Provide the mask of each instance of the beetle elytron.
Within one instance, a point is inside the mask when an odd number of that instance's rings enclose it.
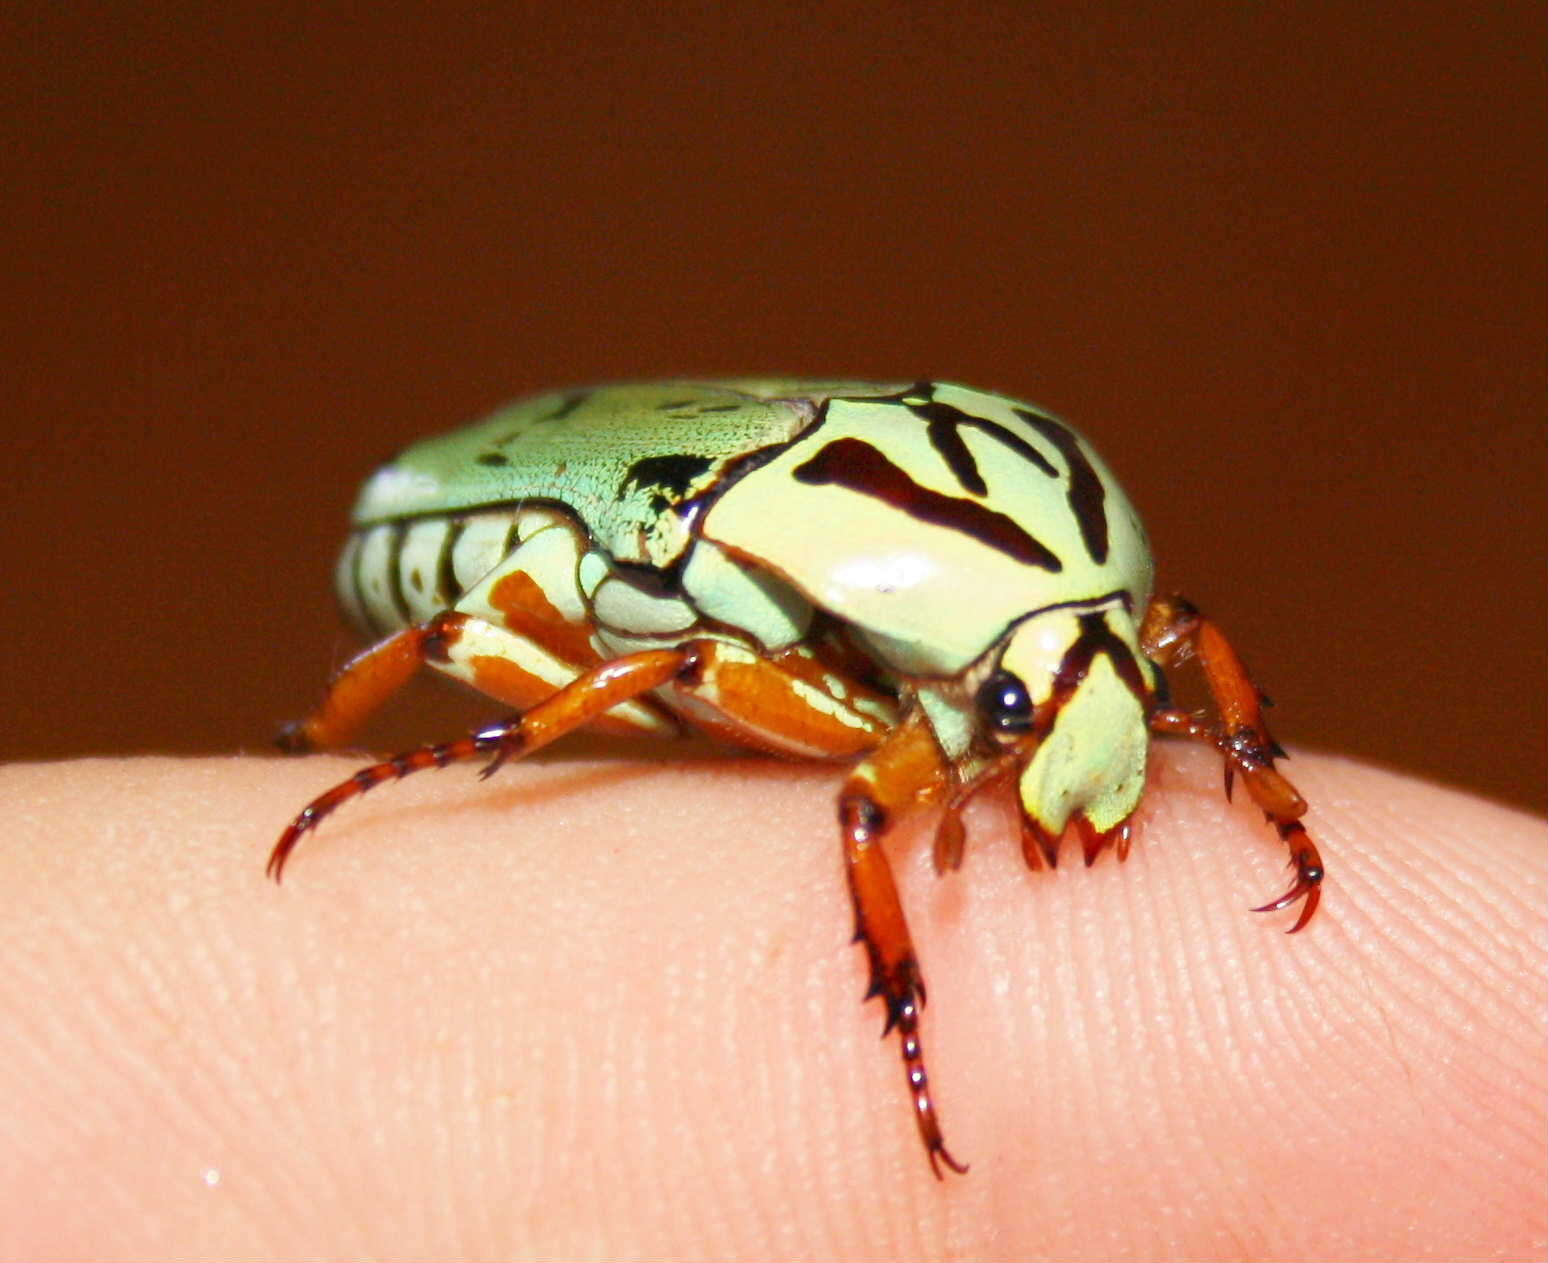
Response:
[[[1180,597],[1151,600],[1152,562],[1142,525],[1111,473],[1081,437],[1041,409],[953,384],[744,380],[620,386],[543,395],[513,405],[462,431],[411,446],[365,484],[337,572],[337,589],[353,621],[379,640],[340,670],[318,709],[281,738],[293,751],[336,746],[425,663],[516,709],[518,715],[460,740],[425,746],[363,769],[301,810],[272,851],[268,870],[277,880],[296,842],[345,800],[411,772],[485,755],[487,774],[577,728],[672,735],[685,723],[766,753],[850,762],[837,802],[843,854],[872,995],[885,1000],[887,1031],[897,1027],[915,1117],[933,1170],[967,1170],[947,1152],[929,1092],[918,1028],[924,984],[882,842],[896,819],[918,805],[942,808],[933,848],[936,871],[958,867],[963,852],[962,806],[980,789],[1016,777],[1026,863],[1054,866],[1060,836],[1073,824],[1088,864],[1109,844],[1124,859],[1153,731],[1210,743],[1224,756],[1227,795],[1238,775],[1288,846],[1296,878],[1263,912],[1303,902],[1293,933],[1315,913],[1324,869],[1300,820],[1307,804],[1278,770],[1258,691],[1217,627]],[[1197,656],[1219,714],[1215,722],[1172,708],[1161,667]]]

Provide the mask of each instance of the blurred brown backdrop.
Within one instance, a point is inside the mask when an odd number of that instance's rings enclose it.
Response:
[[[1544,86],[1539,5],[1310,8],[1248,5],[1049,6],[1004,3],[961,6],[428,6],[421,18],[175,7],[12,6],[4,30],[5,238],[3,611],[6,629],[0,757],[263,748],[276,722],[305,710],[349,641],[332,612],[328,570],[357,480],[398,445],[537,387],[619,378],[749,372],[944,376],[1020,394],[1063,412],[1095,439],[1149,519],[1165,585],[1185,590],[1224,621],[1278,701],[1281,739],[1394,762],[1444,780],[1540,806],[1545,775]],[[488,712],[419,688],[376,732],[384,743],[445,736]]]

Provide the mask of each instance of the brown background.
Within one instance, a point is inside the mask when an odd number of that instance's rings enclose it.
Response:
[[[1227,623],[1279,703],[1280,738],[1398,763],[1455,783],[1540,806],[1544,783],[1544,94],[1540,6],[1146,6],[724,6],[431,6],[417,19],[129,6],[9,9],[4,46],[4,450],[2,758],[105,752],[261,749],[276,722],[304,710],[348,641],[335,620],[327,580],[357,480],[398,446],[533,388],[628,377],[760,372],[948,377],[1029,397],[1071,417],[1097,442],[1149,519],[1165,586],[1183,589]],[[485,713],[421,688],[376,734],[387,742],[446,735]]]

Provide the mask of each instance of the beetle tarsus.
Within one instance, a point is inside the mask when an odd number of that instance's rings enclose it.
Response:
[[[882,1038],[896,1033],[916,1124],[933,1172],[941,1178],[940,1163],[959,1173],[967,1170],[945,1148],[929,1085],[919,1027],[927,993],[889,863],[880,844],[898,809],[918,802],[921,786],[944,773],[938,745],[917,712],[851,775],[839,796],[838,812],[858,935],[865,947],[870,968],[866,999],[880,997],[886,1007]],[[961,794],[946,805],[948,815],[960,806]]]
[[[939,1164],[943,1162],[953,1172],[960,1175],[968,1174],[970,1168],[968,1164],[958,1162],[950,1153],[942,1143],[938,1142],[929,1149],[928,1154],[932,1172],[938,1180],[945,1180]]]
[[[1315,912],[1320,901],[1320,876],[1313,882],[1300,877],[1285,894],[1268,904],[1251,909],[1255,912],[1270,912],[1284,910],[1300,900],[1305,900],[1297,920],[1286,933],[1293,934],[1298,932],[1308,923]]]
[[[489,749],[491,728],[453,742],[424,745],[360,769],[347,779],[317,797],[297,814],[272,850],[266,868],[266,874],[277,882],[281,882],[283,870],[290,855],[305,834],[313,830],[343,803],[387,781],[400,780],[413,772],[446,766],[451,763],[473,757]]]
[[[900,1050],[911,1094],[916,1121],[934,1176],[942,1180],[941,1162],[957,1174],[966,1174],[968,1166],[957,1161],[946,1148],[929,1090],[929,1084],[919,1032],[919,1016],[926,999],[925,987],[915,959],[910,955],[900,961],[890,977],[876,974],[867,996],[882,995],[887,1011],[882,1038],[897,1030]]]
[[[1304,899],[1303,905],[1297,920],[1287,933],[1296,933],[1308,923],[1319,904],[1324,871],[1319,851],[1299,821],[1276,822],[1281,837],[1291,849],[1291,864],[1296,868],[1296,880],[1283,895],[1267,904],[1251,910],[1257,912],[1281,911]]]

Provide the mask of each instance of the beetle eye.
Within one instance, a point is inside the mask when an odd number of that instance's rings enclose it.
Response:
[[[977,708],[992,730],[1001,734],[1015,734],[1024,732],[1031,728],[1033,707],[1026,686],[1019,677],[1009,672],[1001,670],[994,673],[980,686],[977,696]]]

